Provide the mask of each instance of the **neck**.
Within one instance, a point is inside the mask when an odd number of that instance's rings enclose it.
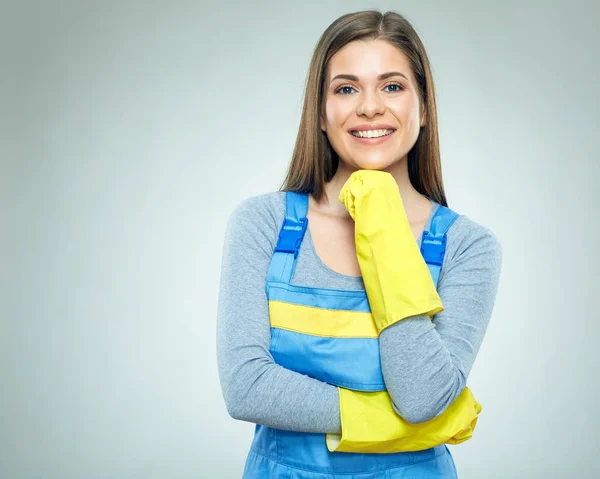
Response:
[[[407,158],[405,157],[384,170],[392,175],[398,185],[401,198],[409,221],[422,216],[423,208],[429,204],[429,200],[412,187],[408,173]],[[326,195],[316,207],[323,213],[334,217],[352,219],[343,204],[338,199],[340,191],[350,176],[357,168],[350,167],[340,160],[338,168],[334,176],[325,186]]]

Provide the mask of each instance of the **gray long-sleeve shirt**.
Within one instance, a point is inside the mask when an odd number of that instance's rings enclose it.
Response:
[[[221,386],[228,412],[233,418],[282,429],[308,432],[341,433],[338,390],[335,386],[284,368],[275,363],[269,351],[270,325],[265,286],[267,271],[285,214],[285,192],[276,191],[248,198],[237,206],[228,220],[223,247],[217,325],[217,357]],[[449,228],[446,250],[437,288],[445,310],[431,320],[425,315],[407,318],[383,330],[380,336],[380,358],[384,381],[398,414],[411,423],[424,422],[442,413],[463,390],[491,316],[499,281],[502,258],[501,246],[496,236],[488,229],[462,214]],[[363,278],[337,273],[324,264],[315,251],[309,225],[300,249],[292,284],[303,286],[355,290],[364,290]],[[433,208],[424,229],[429,230],[432,216],[440,205],[431,199]]]

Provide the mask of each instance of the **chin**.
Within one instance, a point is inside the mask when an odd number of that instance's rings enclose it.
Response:
[[[387,161],[359,161],[354,163],[358,169],[371,170],[384,170],[388,168],[394,164]]]

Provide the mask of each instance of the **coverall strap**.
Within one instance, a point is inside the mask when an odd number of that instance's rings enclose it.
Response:
[[[447,232],[459,215],[448,207],[440,205],[431,221],[430,229],[423,232],[421,246],[421,252],[426,263],[427,263],[436,287],[438,286],[439,275],[441,270],[446,249],[447,236]]]
[[[306,216],[308,211],[308,194],[286,191],[286,212],[285,217],[279,232],[279,235],[267,276],[267,282],[272,281],[290,283],[293,276],[301,243],[304,237],[308,224],[308,220]]]

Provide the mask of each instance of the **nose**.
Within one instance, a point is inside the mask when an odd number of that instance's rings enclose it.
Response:
[[[366,90],[360,101],[357,107],[357,114],[366,116],[371,117],[376,114],[380,114],[384,112],[385,106],[381,99],[376,93]]]

